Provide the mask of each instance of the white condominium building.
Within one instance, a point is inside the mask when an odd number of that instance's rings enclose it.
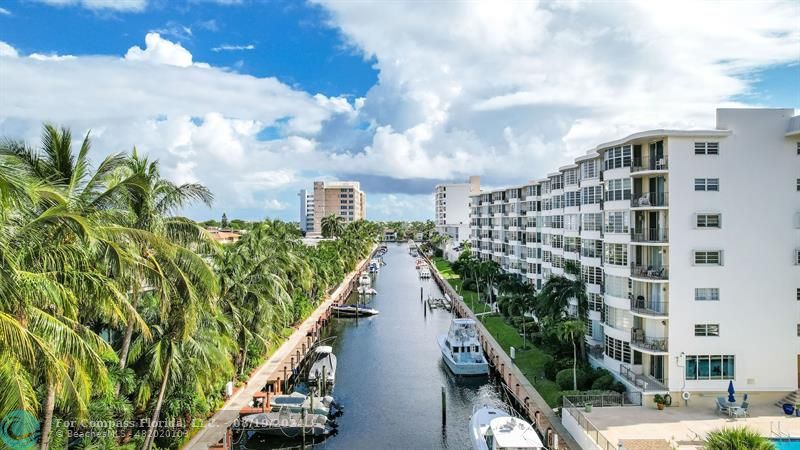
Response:
[[[456,246],[464,241],[469,240],[470,232],[470,196],[480,193],[480,176],[470,176],[467,183],[455,184],[440,184],[435,186],[434,192],[436,229],[439,233],[448,235]]]
[[[315,233],[321,232],[321,222],[324,217],[333,214],[344,219],[346,224],[361,219],[366,219],[366,196],[360,189],[360,183],[353,181],[335,181],[331,182],[315,181],[313,199],[314,207],[313,228]]]
[[[472,245],[477,256],[499,262],[505,271],[524,277],[539,288],[552,275],[563,275],[566,261],[578,263],[589,294],[589,313],[585,331],[594,364],[608,368],[631,388],[648,393],[725,391],[731,379],[739,392],[784,392],[798,389],[800,381],[800,117],[791,109],[718,109],[715,130],[656,130],[640,132],[596,147],[573,163],[525,185],[481,193],[472,197]]]
[[[299,219],[300,229],[307,233],[312,233],[314,230],[314,200],[313,194],[310,194],[304,189],[299,191],[300,213]]]

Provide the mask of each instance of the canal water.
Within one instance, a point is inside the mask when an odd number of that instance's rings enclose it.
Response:
[[[389,251],[382,257],[387,264],[373,279],[373,286],[379,293],[368,303],[381,312],[377,316],[366,318],[334,318],[326,331],[329,336],[336,336],[332,343],[337,359],[336,383],[333,394],[337,402],[344,406],[344,414],[337,419],[338,433],[314,445],[313,449],[471,449],[468,424],[474,406],[502,404],[500,387],[489,377],[456,378],[442,362],[436,337],[447,332],[452,316],[445,310],[436,309],[425,314],[420,299],[420,286],[424,297],[443,297],[434,280],[420,280],[407,244],[389,244]],[[288,447],[269,438],[261,439],[255,438],[246,443],[246,449],[271,449]],[[446,393],[446,425],[442,425],[441,404],[442,386]]]

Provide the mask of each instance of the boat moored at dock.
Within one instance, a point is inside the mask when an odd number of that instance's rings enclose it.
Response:
[[[359,278],[359,284],[362,286],[370,286],[372,282],[372,281],[369,275],[365,273],[366,274],[362,274]]]
[[[380,312],[376,309],[372,308],[365,304],[349,304],[345,305],[338,305],[330,307],[336,316],[354,317],[371,316],[376,315]]]
[[[438,341],[444,362],[454,374],[470,376],[488,375],[489,371],[488,363],[482,352],[477,333],[475,320],[470,319],[453,319],[448,334],[438,336]]]
[[[545,449],[544,445],[536,432],[529,423],[519,418],[510,416],[507,412],[497,408],[485,406],[475,410],[470,421],[470,436],[474,450]]]
[[[309,436],[323,436],[332,432],[335,428],[334,424],[330,421],[326,415],[318,414],[307,414],[284,410],[277,412],[259,413],[246,416],[241,419],[242,429],[247,431],[288,438],[298,438],[304,435]]]
[[[309,384],[313,385],[323,378],[323,374],[326,379],[324,380],[327,386],[332,387],[335,383],[335,376],[337,364],[336,356],[333,353],[332,347],[328,346],[320,346],[315,349],[315,354],[316,358],[311,367],[307,379]]]

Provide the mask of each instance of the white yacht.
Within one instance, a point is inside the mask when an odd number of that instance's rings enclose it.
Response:
[[[544,445],[536,432],[529,423],[521,419],[511,416],[506,412],[500,409],[485,406],[474,411],[470,423],[471,439],[475,450],[536,449],[545,449]]]
[[[362,274],[359,278],[359,284],[362,286],[370,286],[371,284],[371,279],[369,275],[365,273],[366,274]]]
[[[316,358],[311,367],[308,374],[307,381],[312,385],[317,383],[317,380],[322,378],[324,371],[326,380],[324,380],[329,387],[333,386],[335,382],[335,375],[337,364],[337,360],[332,351],[332,347],[328,346],[320,346],[315,349]]]
[[[483,354],[477,333],[475,320],[470,319],[453,319],[448,334],[438,336],[438,341],[444,361],[451,371],[457,375],[487,375],[489,371],[488,364]]]

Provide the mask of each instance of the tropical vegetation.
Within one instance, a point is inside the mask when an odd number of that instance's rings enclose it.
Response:
[[[74,145],[70,130],[44,125],[40,144],[34,148],[10,139],[0,143],[0,384],[0,418],[17,409],[29,412],[41,422],[41,449],[179,448],[194,418],[205,418],[222,404],[225,383],[244,379],[288,334],[292,325],[305,318],[370,250],[382,228],[360,220],[337,230],[338,239],[306,247],[296,226],[277,221],[255,222],[238,242],[225,246],[216,243],[202,226],[178,214],[189,204],[211,204],[213,196],[202,184],[175,184],[163,177],[158,163],[136,152],[109,155],[94,165],[88,133]],[[172,433],[157,433],[157,423],[174,422]],[[90,430],[84,437],[67,439],[67,431],[74,433]],[[103,426],[89,430],[88,418]]]
[[[495,261],[478,260],[467,247],[452,264],[440,258],[435,258],[437,269],[460,292],[468,306],[476,313],[486,312],[491,314],[480,316],[483,323],[496,339],[505,347],[513,346],[517,348],[517,366],[552,406],[559,406],[561,395],[582,391],[625,391],[624,387],[608,371],[593,369],[588,363],[585,346],[585,324],[588,306],[588,294],[578,266],[570,262],[565,265],[564,275],[552,275],[537,292],[533,284],[524,281],[517,275],[503,272]]]
[[[703,448],[707,450],[772,450],[776,448],[773,442],[767,438],[762,436],[757,432],[747,427],[734,427],[732,428],[723,428],[711,431],[706,437]]]

